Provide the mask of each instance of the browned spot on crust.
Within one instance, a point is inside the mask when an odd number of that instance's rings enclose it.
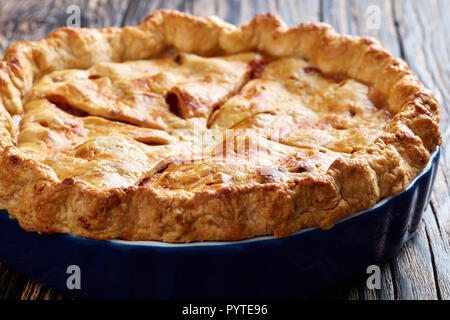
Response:
[[[88,113],[73,106],[67,101],[65,97],[57,94],[52,94],[45,97],[51,103],[60,109],[72,115],[82,117],[88,116]]]
[[[298,167],[296,172],[299,173],[303,173],[308,171],[308,170],[307,168],[303,166],[300,166]]]
[[[69,186],[74,185],[75,181],[73,178],[69,177],[67,178],[65,178],[62,182],[62,184],[67,185]]]
[[[315,72],[317,73],[321,73],[321,72],[317,67],[309,66],[307,67],[306,67],[303,69],[304,73],[308,74],[309,73]]]
[[[20,164],[20,160],[17,156],[13,155],[10,155],[9,158],[10,162],[14,165],[16,165]]]
[[[78,217],[78,221],[82,224],[85,229],[89,229],[91,225],[89,222],[89,219],[87,217],[81,216],[82,217]]]
[[[167,145],[168,143],[168,141],[167,140],[156,137],[147,137],[143,138],[135,138],[135,140],[141,143],[145,144],[149,146],[154,146]]]
[[[183,63],[183,58],[181,54],[177,54],[176,56],[175,54],[174,61],[175,63],[179,65],[182,65]]]
[[[250,79],[260,78],[261,77],[265,67],[266,67],[267,63],[265,60],[261,59],[254,59],[256,60],[252,60],[248,65],[251,71],[250,72]]]
[[[180,117],[182,117],[182,112],[180,108],[180,103],[177,95],[174,93],[169,92],[166,96],[165,100],[166,102],[169,106],[169,110],[176,115]]]
[[[186,90],[182,88],[178,87],[174,87],[166,96],[166,102],[169,106],[170,111],[180,117],[184,119],[193,117],[197,117],[205,115],[209,110],[209,109],[206,103],[200,99],[192,95]]]
[[[21,66],[20,62],[14,54],[13,56],[11,56],[8,62],[11,63],[9,64],[15,67],[13,68],[19,69]]]
[[[207,121],[207,128],[209,129],[216,119],[219,113],[218,112],[220,108],[220,106],[218,106],[214,108],[210,114]]]
[[[38,183],[36,183],[34,188],[37,193],[41,193],[44,189],[46,185],[45,182],[46,181],[40,180],[38,181],[36,182]]]

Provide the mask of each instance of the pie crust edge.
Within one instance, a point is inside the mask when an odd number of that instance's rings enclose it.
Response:
[[[405,189],[429,161],[430,155],[441,142],[438,101],[410,70],[405,62],[390,55],[375,40],[338,34],[328,25],[320,23],[309,23],[289,28],[274,14],[259,14],[248,24],[238,27],[228,24],[216,17],[196,17],[175,11],[159,10],[150,15],[137,27],[94,29],[59,28],[38,42],[19,42],[9,48],[0,64],[0,206],[7,209],[25,230],[43,233],[67,233],[97,239],[158,240],[169,242],[185,242],[205,240],[235,240],[270,234],[280,238],[307,227],[330,228],[338,221],[361,210],[368,209],[383,198],[394,195]],[[385,128],[385,132],[366,148],[353,154],[349,159],[337,159],[324,176],[295,179],[277,183],[233,185],[214,190],[181,193],[176,196],[148,187],[126,187],[104,190],[71,177],[60,181],[49,167],[37,161],[23,157],[14,144],[14,131],[11,114],[21,114],[22,98],[40,76],[51,71],[72,68],[87,68],[99,62],[108,61],[116,62],[149,58],[160,54],[168,47],[205,56],[252,51],[258,51],[275,57],[288,56],[299,56],[315,64],[326,74],[337,74],[352,78],[371,86],[375,97],[386,100],[394,116]]]

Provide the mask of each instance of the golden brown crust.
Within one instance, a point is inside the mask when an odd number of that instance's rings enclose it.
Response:
[[[60,28],[38,42],[20,42],[9,48],[0,64],[0,205],[16,218],[24,229],[44,233],[67,233],[99,239],[159,240],[173,242],[185,242],[201,240],[234,240],[269,234],[281,237],[306,227],[328,228],[341,219],[372,206],[380,200],[404,190],[428,162],[430,153],[441,143],[438,102],[403,62],[384,51],[376,41],[337,34],[328,25],[311,23],[288,29],[276,15],[257,15],[250,23],[237,28],[214,17],[199,18],[174,11],[156,11],[137,27],[113,28],[99,30]],[[188,163],[175,161],[185,152],[176,148],[182,135],[186,141],[199,122],[204,128],[231,128],[251,131],[277,125],[273,112],[260,105],[245,106],[245,116],[241,117],[235,103],[246,94],[245,101],[250,101],[262,86],[268,86],[269,93],[285,92],[284,97],[304,94],[297,91],[298,85],[321,82],[330,90],[308,88],[326,92],[318,103],[322,110],[327,100],[350,96],[350,92],[368,92],[350,99],[368,106],[362,111],[348,110],[362,119],[352,123],[351,116],[336,117],[336,112],[348,112],[338,107],[323,115],[304,113],[319,131],[323,125],[337,134],[340,128],[363,128],[356,125],[365,118],[378,124],[365,134],[344,136],[335,141],[325,139],[305,145],[305,123],[298,120],[298,108],[292,111],[280,106],[276,117],[297,128],[280,137],[280,145],[269,139],[262,139],[261,165],[238,157],[228,162],[219,151],[206,161]],[[237,55],[233,61],[218,61],[215,70],[236,71],[230,81],[218,77],[224,72],[211,72],[208,81],[209,91],[194,91],[186,81],[176,81],[162,89],[155,88],[150,77],[141,78],[126,88],[113,80],[98,85],[105,92],[123,92],[152,87],[152,108],[136,110],[125,104],[119,115],[100,108],[93,111],[104,118],[87,116],[81,112],[92,113],[88,95],[78,91],[79,102],[66,101],[78,95],[63,90],[78,90],[72,77],[62,86],[45,82],[61,70],[78,69],[72,76],[98,82],[99,66],[160,56],[169,48],[201,56]],[[270,73],[270,63],[265,71],[241,68],[262,56],[276,59],[304,59],[322,73],[320,82],[303,81],[305,73],[294,79],[282,79],[287,73]],[[106,166],[101,164],[112,157],[106,149],[113,146],[114,150],[135,150],[132,160],[124,151]],[[333,87],[332,77],[345,79],[342,86]],[[178,104],[171,113],[168,97],[175,97]],[[388,117],[377,111],[366,113],[370,106],[387,111]],[[253,150],[245,140],[242,144],[247,156]],[[245,80],[252,76],[256,78],[239,92]],[[181,127],[189,133],[176,135],[173,130]],[[81,109],[68,110],[74,104]],[[104,172],[96,172],[100,168],[110,168]],[[283,88],[276,89],[277,83],[283,83]],[[213,144],[222,145],[219,137]],[[108,138],[108,131],[116,134]]]

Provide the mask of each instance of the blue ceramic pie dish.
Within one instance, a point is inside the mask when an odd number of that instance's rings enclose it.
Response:
[[[83,297],[107,299],[190,299],[291,298],[322,290],[346,281],[365,272],[368,265],[375,264],[392,257],[415,232],[428,202],[438,165],[439,149],[432,154],[429,165],[411,184],[406,190],[395,196],[382,201],[372,208],[341,221],[329,230],[313,229],[304,230],[285,238],[261,237],[249,240],[229,242],[204,242],[188,244],[169,244],[157,242],[101,241],[83,238],[65,234],[48,235],[26,232],[20,228],[16,220],[10,219],[6,211],[0,211],[0,259],[16,270],[44,284]],[[69,290],[67,286],[68,278],[74,275],[68,266],[79,266],[79,277],[81,288]]]

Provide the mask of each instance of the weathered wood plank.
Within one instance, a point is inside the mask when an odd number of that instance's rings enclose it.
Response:
[[[277,4],[280,15],[286,23],[290,27],[306,22],[315,22],[320,21],[320,1],[296,0],[278,0]]]
[[[136,25],[142,21],[150,14],[156,10],[159,9],[177,10],[185,12],[191,13],[192,11],[193,2],[189,0],[173,0],[169,1],[159,0],[131,0],[122,23],[122,25]]]
[[[356,33],[353,29],[355,23],[352,23],[351,14],[350,9],[349,11],[348,1],[342,0],[322,0],[322,9],[323,21],[331,25],[338,31],[342,33],[350,34],[355,35]]]
[[[444,131],[448,129],[450,107],[448,104],[450,100],[450,90],[448,85],[450,82],[450,67],[448,63],[450,56],[447,46],[450,41],[450,37],[448,33],[448,18],[444,16],[443,7],[448,6],[448,1],[444,1],[432,0],[425,2],[418,0],[412,0],[410,1],[395,1],[395,8],[396,18],[399,23],[399,32],[401,36],[404,49],[405,59],[409,64],[412,70],[417,74],[427,87],[433,91],[440,102],[441,110],[441,124]]]
[[[16,272],[6,266],[4,263],[0,262],[0,300],[9,299],[15,299],[20,296],[23,291],[23,289],[27,280],[26,278],[22,277]]]
[[[15,25],[15,21],[13,19],[9,19],[10,14],[14,14],[15,10],[15,4],[17,3],[10,0],[8,0],[3,3],[2,4],[0,12],[0,54],[3,55],[3,53],[9,44],[9,40],[13,31]]]
[[[391,271],[391,263],[392,262],[388,261],[382,266],[381,285],[381,289],[379,290],[374,290],[377,298],[379,300],[393,300],[396,298],[394,288],[393,279]]]
[[[32,280],[27,280],[20,295],[16,298],[23,300],[75,300],[75,297],[65,293],[49,288],[38,283]]]
[[[416,0],[407,2],[397,1],[395,9],[400,26],[399,31],[402,36],[406,60],[421,79],[433,92],[439,101],[440,109],[440,124],[444,138],[444,143],[441,149],[442,158],[431,200],[435,209],[438,224],[441,230],[445,230],[450,240],[450,198],[449,194],[450,186],[448,175],[450,168],[450,151],[445,143],[450,136],[450,88],[450,68],[448,63],[450,56],[447,46],[450,37],[447,28],[449,24],[443,13],[443,8],[449,8],[448,1],[441,1],[435,0],[424,3]]]
[[[160,1],[156,0],[143,1],[139,0],[130,0],[130,3],[123,20],[121,25],[136,25],[145,19],[146,16],[155,10],[159,7]]]
[[[106,2],[98,0],[74,0],[69,2],[61,0],[45,0],[37,2],[23,2],[7,0],[2,0],[2,9],[0,13],[0,51],[2,55],[7,47],[16,41],[29,40],[39,40],[55,29],[67,25],[67,20],[70,14],[66,11],[69,5],[74,5],[80,8],[80,21],[82,27],[92,27],[99,28],[113,26],[120,26],[127,6],[128,1],[118,0],[114,0]]]
[[[0,300],[11,299],[19,300],[17,299],[32,300],[72,300],[75,298],[70,295],[45,286],[22,275],[10,268],[0,261]]]
[[[191,13],[192,11],[193,0],[173,0],[169,1],[165,0],[160,0],[158,7],[158,8],[165,9],[170,9],[182,11]]]
[[[440,229],[432,209],[430,205],[423,216],[425,223],[425,229],[429,242],[429,248],[433,265],[434,275],[438,298],[445,300],[450,300],[450,246],[445,232]]]
[[[391,265],[390,261],[386,261],[384,264],[380,265],[381,271],[381,289],[368,289],[366,283],[363,283],[361,287],[361,284],[358,289],[359,295],[359,300],[395,300],[394,284],[391,272]]]
[[[394,280],[398,297],[401,300],[434,300],[438,298],[434,276],[433,265],[425,228],[425,224],[421,223],[415,236],[403,247],[398,255],[393,258]]]
[[[68,15],[66,11],[67,7],[74,4],[80,8],[81,16],[81,27],[103,28],[113,26],[120,27],[127,8],[129,0],[110,0],[106,1],[102,0],[75,0],[71,1],[61,0],[55,0],[54,11],[52,16],[56,21],[58,26],[64,25]]]
[[[376,38],[393,56],[400,57],[401,52],[395,26],[391,0],[367,0],[357,1],[335,0],[323,0],[323,18],[324,22],[331,24],[335,29],[342,33],[347,33],[356,36],[364,36]],[[374,22],[379,14],[379,26]]]
[[[266,12],[278,13],[276,2],[275,0],[240,0],[240,7],[239,24],[242,24],[248,22],[258,13],[268,13]]]
[[[239,25],[240,19],[240,1],[238,0],[217,0],[217,15],[226,21],[235,25]]]
[[[203,0],[196,0],[193,2],[192,9],[192,13],[199,16],[202,16],[217,15],[218,11],[218,3],[217,1]]]
[[[444,143],[441,147],[441,159],[434,186],[431,196],[431,203],[433,207],[433,212],[435,215],[439,230],[446,236],[448,242],[450,243],[450,196],[449,192],[450,188],[450,183],[448,175],[450,168],[450,148],[447,146],[450,136],[444,137]]]
[[[46,24],[50,22],[49,16],[54,4],[52,0],[45,0],[39,3],[28,3],[8,0],[6,1],[2,1],[2,9],[0,12],[0,45],[1,55],[3,56],[4,50],[14,42],[22,40],[36,40],[41,38],[47,34],[52,28]]]
[[[321,300],[325,299],[330,300],[394,300],[395,298],[394,288],[391,270],[390,262],[388,261],[380,265],[381,273],[381,289],[368,289],[366,283],[367,279],[366,277],[362,277],[358,280],[352,282],[324,293],[319,296]]]
[[[433,258],[438,293],[443,299],[448,298],[448,285],[450,276],[449,265],[450,215],[450,185],[448,175],[450,167],[450,151],[446,143],[449,137],[450,129],[449,123],[450,119],[450,68],[448,63],[450,56],[447,46],[450,40],[450,35],[448,34],[449,22],[446,16],[450,7],[448,1],[433,0],[425,2],[414,0],[412,1],[396,1],[394,7],[404,50],[404,57],[412,69],[435,94],[440,103],[441,119],[440,125],[444,136],[444,143],[441,148],[441,160],[433,192],[431,196],[432,210],[427,210],[424,219],[429,240],[431,253]]]

